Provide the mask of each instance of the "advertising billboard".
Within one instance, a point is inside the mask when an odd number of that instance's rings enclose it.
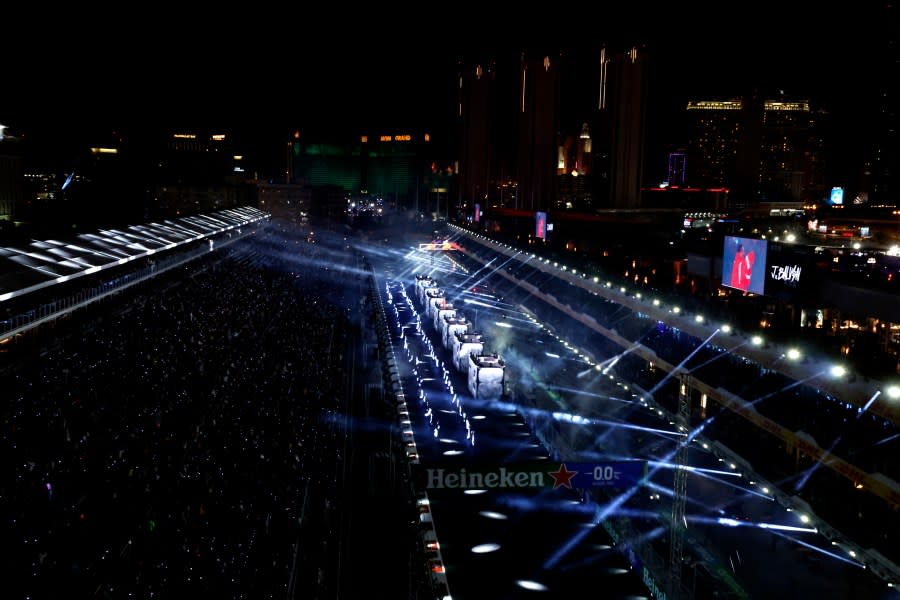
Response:
[[[541,212],[539,211],[535,213],[535,237],[541,239],[546,239],[547,225],[547,216],[546,212]]]
[[[770,242],[767,249],[766,274],[766,280],[765,285],[766,295],[786,301],[792,301],[805,294],[818,285],[820,277],[813,268],[814,258],[813,250],[807,246]]]
[[[840,187],[832,187],[829,200],[831,205],[843,205],[844,188]]]
[[[767,240],[730,236],[724,236],[724,243],[722,265],[722,284],[728,287],[761,295],[765,294],[767,247]]]

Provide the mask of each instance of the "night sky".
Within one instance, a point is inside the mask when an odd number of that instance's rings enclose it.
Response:
[[[248,141],[268,143],[296,129],[309,133],[416,128],[446,131],[453,118],[456,64],[459,57],[512,51],[539,46],[592,55],[603,42],[640,42],[652,51],[651,103],[657,139],[680,144],[677,121],[688,98],[709,97],[729,98],[758,91],[768,96],[782,89],[788,98],[810,98],[814,108],[827,108],[842,125],[838,135],[851,141],[856,133],[860,108],[872,102],[881,82],[867,70],[882,22],[854,6],[829,7],[805,3],[765,8],[764,14],[734,12],[738,5],[692,3],[692,8],[640,9],[612,14],[603,6],[589,19],[559,11],[553,16],[487,17],[459,9],[423,13],[358,15],[349,23],[338,9],[333,16],[246,6],[247,14],[187,15],[168,21],[158,14],[148,15],[143,27],[123,14],[108,23],[74,14],[72,23],[58,17],[51,26],[19,22],[3,42],[12,57],[1,82],[0,121],[14,130],[74,140],[115,130],[151,132],[164,128],[223,128]],[[19,44],[44,47],[43,53],[16,51]]]

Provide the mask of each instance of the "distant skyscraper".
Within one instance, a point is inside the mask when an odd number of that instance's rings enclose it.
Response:
[[[23,161],[17,138],[4,134],[4,125],[0,125],[0,220],[7,221],[13,221],[21,207],[24,197],[24,182]]]
[[[610,184],[609,205],[614,208],[639,208],[641,203],[640,190],[642,183],[646,120],[647,58],[643,49],[632,47],[628,51],[612,56],[608,66],[610,88],[606,103],[609,108],[610,138]]]
[[[556,205],[557,187],[559,115],[559,67],[556,58],[551,58],[549,54],[533,56],[523,52],[521,56],[519,90],[519,129],[517,163],[518,185],[518,208],[535,211],[545,211]]]
[[[233,207],[239,204],[238,188],[232,180],[235,173],[235,152],[231,135],[220,132],[194,131],[183,130],[172,134],[166,140],[154,173],[155,187],[154,217],[198,213]]]
[[[896,90],[897,81],[900,81],[900,29],[896,3],[883,2],[877,15],[877,21],[871,35],[875,35],[880,41],[880,52],[872,59],[875,64],[872,68],[872,72],[878,72],[877,81],[881,82],[877,89],[877,104],[872,107],[874,111],[873,133],[870,168],[870,203],[879,204],[900,205],[900,185],[897,180],[900,173],[900,136],[898,132],[898,94]]]
[[[819,117],[811,112],[808,101],[764,100],[752,98],[725,100],[688,101],[689,132],[687,181],[689,185],[707,188],[726,188],[730,190],[729,203],[734,208],[750,207],[762,202],[813,202],[821,200],[824,190],[823,140],[818,127]]]
[[[592,140],[590,132],[590,128],[588,124],[584,123],[578,138],[576,149],[576,154],[574,168],[580,175],[589,175],[591,170]]]
[[[194,131],[177,131],[167,138],[156,172],[156,177],[161,183],[171,185],[176,183],[183,186],[209,186],[222,185],[228,176],[233,174],[235,153],[232,136],[221,132]]]
[[[686,178],[687,160],[686,153],[682,151],[669,152],[667,175],[667,183],[671,186],[675,185],[682,186],[686,183]]]
[[[559,147],[558,170],[557,175],[559,183],[556,207],[561,209],[583,211],[588,211],[594,207],[594,202],[592,186],[592,160],[593,144],[588,123],[584,123],[577,135],[566,135]]]
[[[765,100],[763,107],[760,164],[760,200],[772,202],[795,202],[803,200],[805,194],[802,188],[807,161],[809,131],[813,124],[808,101],[794,102],[779,100]]]
[[[598,59],[599,79],[599,84],[596,109],[591,116],[592,148],[591,164],[592,168],[591,186],[593,202],[597,206],[610,207],[611,147],[611,121],[609,107],[609,79],[611,54],[604,46],[600,51]]]
[[[821,110],[810,111],[810,126],[805,135],[801,168],[803,172],[802,176],[800,197],[804,203],[814,205],[828,198],[830,187],[828,183],[831,165],[828,160],[828,145],[833,142],[829,137],[831,122],[831,116],[827,111]]]
[[[508,193],[502,202],[506,207],[534,211],[552,211],[557,209],[588,210],[601,207],[639,207],[645,138],[647,65],[643,50],[635,47],[613,53],[602,47],[596,57],[558,52],[521,51],[515,85],[509,86],[512,69],[506,60],[461,64],[459,79],[459,141],[461,197],[466,198],[481,196],[487,180],[489,206],[498,204],[493,193],[500,181],[514,180],[517,185],[513,201]],[[511,128],[508,122],[511,114],[517,118]]]
[[[740,112],[743,105],[739,99],[726,101],[689,101],[687,106],[688,128],[688,166],[686,178],[688,185],[700,187],[726,187],[733,182],[740,128]]]
[[[460,161],[459,180],[462,202],[466,204],[488,206],[492,190],[497,189],[496,164],[497,159],[495,137],[496,109],[497,97],[496,64],[492,63],[460,66],[458,77],[458,121],[459,157]],[[499,203],[499,197],[493,199]]]

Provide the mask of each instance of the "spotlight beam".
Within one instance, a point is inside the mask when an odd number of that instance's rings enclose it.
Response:
[[[830,457],[835,447],[839,444],[844,435],[838,435],[826,451],[826,457],[822,460],[815,462],[795,485],[795,492],[799,492],[805,485],[811,476],[824,464],[829,462],[828,457]],[[862,410],[857,413],[855,421],[858,421],[861,417],[882,392],[878,389],[871,397]]]

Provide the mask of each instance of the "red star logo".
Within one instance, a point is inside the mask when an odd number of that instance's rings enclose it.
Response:
[[[569,471],[565,464],[560,464],[558,471],[548,473],[555,479],[553,489],[563,486],[572,489],[571,480],[579,472],[575,471]]]

